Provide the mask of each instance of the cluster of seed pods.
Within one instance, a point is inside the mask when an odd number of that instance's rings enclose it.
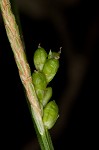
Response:
[[[50,87],[48,87],[49,82],[53,79],[58,70],[59,66],[59,64],[60,50],[57,54],[57,52],[52,52],[51,49],[48,55],[47,53],[44,48],[43,48],[39,45],[37,49],[34,53],[33,61],[36,69],[33,73],[32,76],[32,78],[36,93],[41,107],[42,112],[42,116],[43,122],[45,126],[47,129],[51,129],[55,123],[59,115],[58,112],[58,107],[55,101],[50,101],[50,100],[52,96],[52,88]]]

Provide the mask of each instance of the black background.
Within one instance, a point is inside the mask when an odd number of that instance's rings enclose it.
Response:
[[[86,1],[81,1],[76,5],[64,6],[60,11],[64,17],[64,22],[67,26],[66,27],[72,42],[71,44],[73,48],[72,55],[85,55],[86,58],[88,58],[88,66],[85,72],[82,83],[77,94],[74,98],[74,102],[71,107],[68,119],[63,123],[64,125],[63,130],[60,131],[57,137],[54,138],[55,134],[52,138],[54,144],[55,150],[77,148],[81,149],[94,146],[94,150],[97,142],[98,126],[97,128],[98,114],[98,95],[99,91],[98,84],[98,74],[97,76],[98,68],[98,62],[99,58],[98,54],[99,46],[99,16],[97,4],[96,5],[95,0],[93,3]],[[25,146],[35,140],[36,136],[30,114],[25,97],[23,88],[18,72],[17,68],[9,42],[7,38],[4,26],[2,19],[1,18],[0,25],[0,88],[0,97],[1,105],[0,103],[1,115],[1,125],[4,125],[1,128],[2,133],[3,148],[4,150],[6,145],[9,149],[18,150],[25,150]],[[19,12],[26,49],[27,58],[31,68],[31,73],[35,69],[33,63],[33,54],[37,47],[40,42],[41,46],[45,48],[48,53],[51,48],[54,51],[59,51],[59,48],[62,47],[62,51],[60,59],[60,67],[54,79],[50,84],[53,89],[53,95],[52,97],[59,105],[60,103],[63,92],[68,89],[68,57],[67,53],[66,48],[68,49],[68,40],[66,44],[58,31],[49,18],[45,17],[38,18],[32,17],[25,13],[20,8]],[[89,37],[91,33],[92,41],[86,38],[88,31],[90,31]],[[92,24],[96,25],[94,28],[96,31],[89,30]],[[35,149],[31,143],[33,148],[27,148],[28,150]],[[87,45],[84,49],[85,43],[88,43],[88,47]],[[64,100],[64,106],[66,101]],[[94,31],[96,34],[94,35]],[[66,34],[67,40],[68,38]]]

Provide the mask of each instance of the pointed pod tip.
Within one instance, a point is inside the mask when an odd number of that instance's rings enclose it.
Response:
[[[39,43],[38,48],[41,48],[41,43]]]
[[[60,49],[58,53],[61,54],[61,51],[62,47],[60,47]]]

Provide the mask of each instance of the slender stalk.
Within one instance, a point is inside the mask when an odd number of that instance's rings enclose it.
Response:
[[[19,28],[17,22],[16,24],[16,19],[12,11],[10,1],[8,0],[0,0],[1,13],[2,13],[3,18],[6,31],[11,47],[14,54],[15,59],[18,69],[20,78],[24,87],[26,91],[27,96],[30,104],[31,110],[30,108],[32,116],[35,122],[35,124],[40,143],[41,147],[42,150],[52,150],[54,149],[51,140],[46,131],[43,124],[41,111],[40,107],[35,91],[34,86],[32,82],[31,73],[29,65],[26,57],[24,43],[22,42],[21,35],[19,31]]]

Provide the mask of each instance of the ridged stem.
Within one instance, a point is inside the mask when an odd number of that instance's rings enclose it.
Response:
[[[49,131],[46,132],[46,130],[43,124],[42,117],[42,115],[40,107],[35,91],[34,86],[32,82],[32,80],[30,68],[26,57],[24,43],[23,44],[22,40],[18,24],[17,25],[15,16],[12,11],[11,4],[9,0],[0,0],[0,5],[1,11],[3,18],[6,31],[11,47],[14,54],[14,56],[18,69],[20,78],[24,87],[26,91],[26,94],[30,104],[31,109],[30,109],[32,116],[33,120],[35,124],[39,140],[40,143],[40,140],[42,144],[41,149],[44,150],[52,150],[54,149],[51,141],[50,137],[48,137],[48,134],[45,134]]]

